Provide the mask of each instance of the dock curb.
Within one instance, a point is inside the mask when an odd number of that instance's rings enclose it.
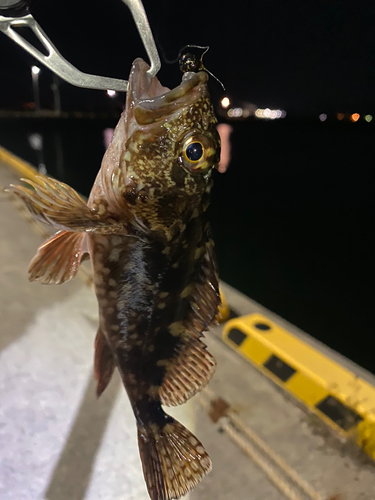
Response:
[[[283,328],[264,315],[257,313],[229,320],[223,327],[223,340],[268,377],[300,401],[344,437],[354,439],[372,459],[375,459],[375,387],[370,384]]]
[[[0,146],[0,162],[2,162],[9,166],[21,176],[29,179],[33,179],[39,174],[36,168],[27,162],[21,159],[9,151],[4,148]]]

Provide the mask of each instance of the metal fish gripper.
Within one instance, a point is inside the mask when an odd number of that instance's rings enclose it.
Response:
[[[128,81],[124,80],[83,73],[64,58],[53,44],[29,11],[30,0],[0,0],[0,30],[12,39],[44,65],[61,78],[71,84],[79,87],[103,90],[113,90],[121,92],[126,92],[128,88]],[[147,73],[152,77],[157,74],[161,66],[160,59],[146,14],[141,0],[122,0],[130,10],[148,56],[150,60],[150,68]],[[15,27],[29,27],[47,50],[48,55],[45,55],[13,29]]]

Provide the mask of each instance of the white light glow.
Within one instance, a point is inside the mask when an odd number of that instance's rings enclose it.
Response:
[[[28,136],[28,140],[30,145],[32,149],[39,151],[41,151],[43,148],[43,138],[41,134],[37,133],[33,133]]]
[[[234,115],[234,111],[233,109],[229,109],[227,112],[227,113],[229,117],[233,117]]]
[[[319,115],[319,117],[320,121],[324,122],[327,118],[327,114],[323,113]]]
[[[113,98],[114,97],[116,96],[116,91],[112,90],[107,90],[107,94],[108,96]]]
[[[264,109],[259,108],[255,110],[255,115],[257,118],[268,119],[275,120],[273,119],[285,118],[286,114],[287,113],[283,110],[277,109],[272,109],[268,108]]]
[[[35,66],[32,66],[31,70],[34,75],[35,75],[39,74],[40,70],[40,68],[34,65]]]
[[[221,101],[221,104],[223,108],[227,108],[230,104],[230,101],[228,97],[224,97]]]

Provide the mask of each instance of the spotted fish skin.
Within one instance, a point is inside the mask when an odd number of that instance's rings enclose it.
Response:
[[[198,339],[213,321],[218,301],[217,295],[218,281],[215,265],[212,259],[212,242],[207,221],[202,228],[202,217],[196,217],[189,222],[183,233],[166,247],[162,240],[147,240],[117,235],[112,236],[96,235],[91,236],[95,286],[99,304],[100,328],[112,349],[134,408],[142,402],[137,415],[141,421],[148,420],[141,410],[145,405],[145,400],[157,400],[168,367],[172,367],[184,343],[192,337]],[[206,294],[206,305],[200,304],[199,286],[205,285],[206,276],[202,272],[202,268],[211,273],[210,294]],[[214,366],[213,360],[207,352],[207,359]]]
[[[98,299],[100,323],[95,343],[95,369],[98,396],[104,391],[114,371],[118,369],[131,403],[137,423],[139,448],[148,492],[152,500],[168,500],[182,496],[194,487],[211,469],[211,462],[205,449],[195,436],[163,410],[162,405],[180,405],[201,390],[213,375],[216,363],[201,339],[215,317],[220,302],[218,277],[207,214],[212,183],[212,172],[219,162],[220,141],[216,128],[216,120],[207,87],[207,73],[185,73],[181,85],[170,91],[147,75],[148,65],[139,59],[134,62],[130,76],[126,107],[117,127],[86,205],[70,187],[51,179],[39,179],[31,191],[19,186],[14,189],[36,217],[58,228],[59,233],[40,247],[30,266],[30,279],[48,283],[61,283],[74,277],[83,256],[89,253],[93,266],[95,291]]]

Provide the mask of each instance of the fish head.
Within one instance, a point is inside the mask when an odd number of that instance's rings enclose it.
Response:
[[[216,127],[217,123],[207,86],[208,75],[203,71],[195,73],[191,72],[184,73],[181,84],[172,90],[162,86],[157,77],[151,78],[147,73],[149,66],[141,59],[136,59],[133,64],[130,76],[126,107],[122,120],[123,135],[118,167],[121,172],[121,195],[126,202],[127,208],[138,221],[152,231],[162,231],[169,239],[179,232],[189,219],[207,207],[213,169],[217,168],[220,157],[220,140]]]

